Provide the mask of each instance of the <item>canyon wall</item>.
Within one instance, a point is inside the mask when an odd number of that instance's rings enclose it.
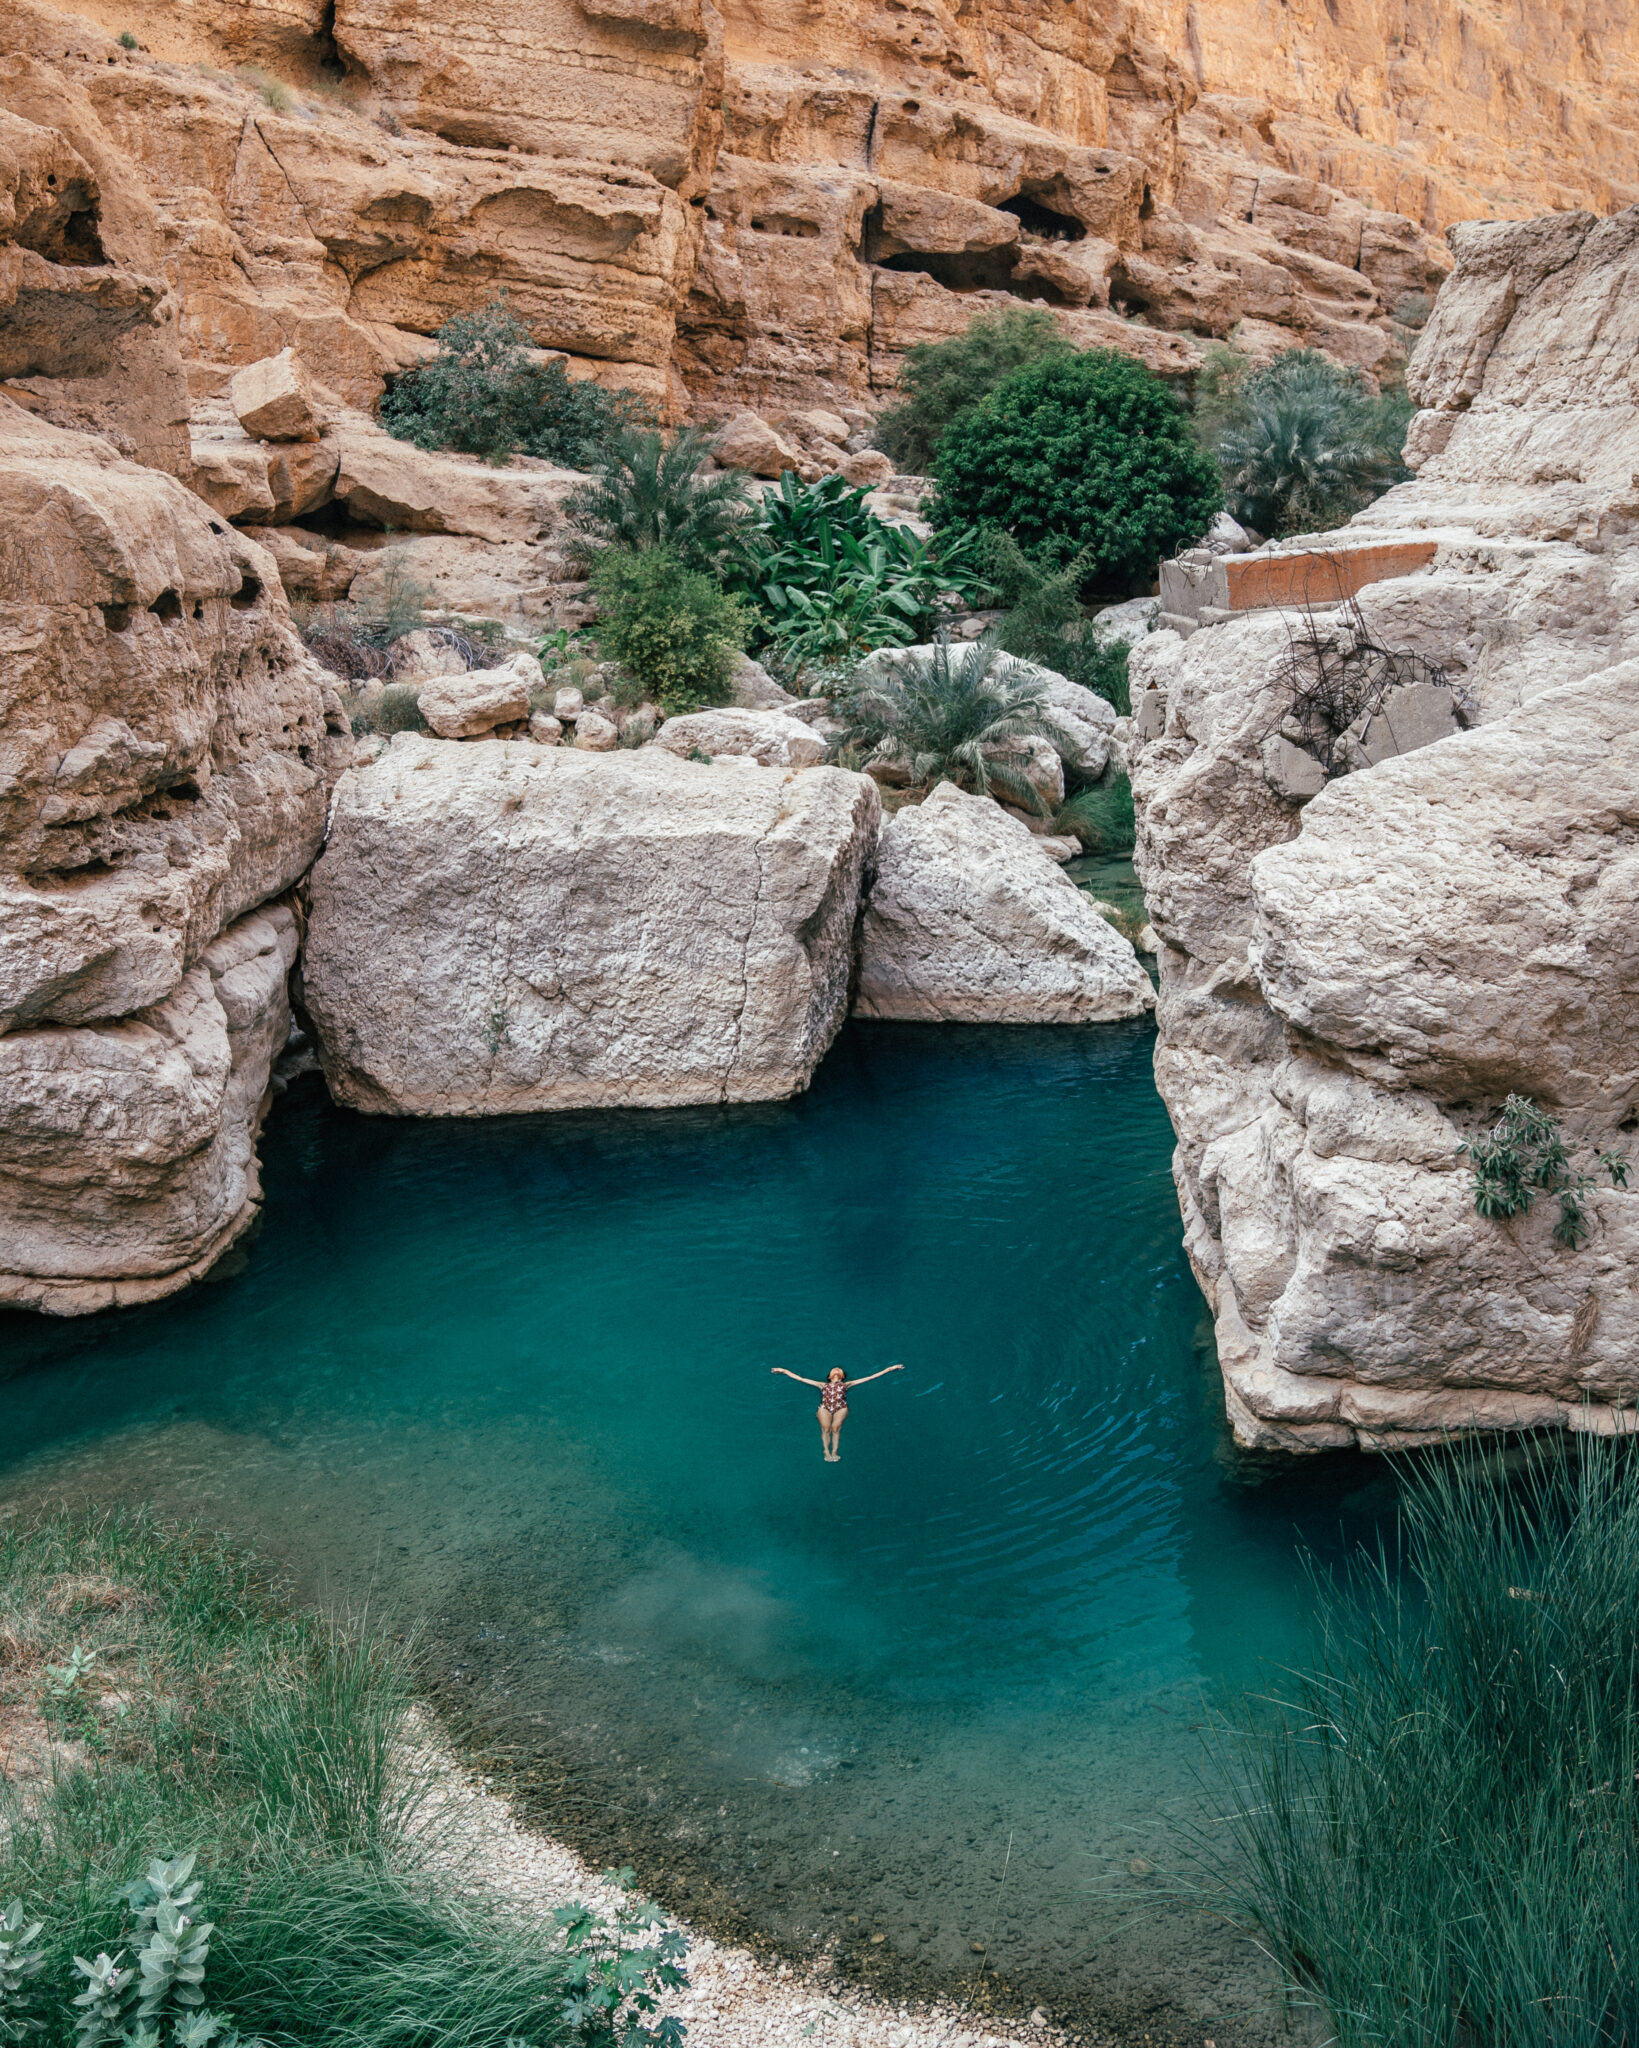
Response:
[[[1639,1195],[1601,1162],[1632,1149],[1639,1115],[1639,494],[1639,208],[1600,222],[1587,213],[1454,228],[1456,265],[1411,364],[1413,479],[1324,541],[1342,550],[1415,536],[1433,557],[1416,573],[1367,585],[1348,611],[1264,612],[1142,642],[1133,655],[1138,861],[1162,954],[1156,1077],[1179,1136],[1175,1168],[1191,1261],[1213,1308],[1231,1418],[1243,1442],[1291,1448],[1403,1445],[1468,1426],[1616,1428],[1639,1394]],[[1314,769],[1307,800],[1282,766],[1304,737],[1295,712],[1323,651],[1335,676],[1410,670],[1424,699],[1449,691],[1466,729],[1349,773]],[[1516,1092],[1558,1118],[1586,1222],[1569,1243],[1553,1188],[1508,1220],[1479,1215],[1468,1154]]]
[[[1454,220],[1580,206],[1604,213],[1639,198],[1639,21],[1612,0],[1572,0],[1516,12],[1380,0],[1041,0],[950,9],[938,0],[770,0],[548,0],[525,17],[438,0],[251,0],[100,0],[74,14],[1,0],[0,108],[55,130],[103,185],[129,194],[123,218],[91,222],[147,289],[169,288],[190,390],[218,396],[233,368],[292,346],[339,397],[367,404],[448,316],[505,293],[543,345],[564,351],[577,372],[639,389],[672,410],[875,404],[911,343],[956,331],[982,305],[1048,303],[1080,340],[1125,346],[1164,369],[1188,370],[1206,338],[1233,336],[1254,354],[1306,340],[1373,371],[1393,366],[1449,260],[1440,237]]]

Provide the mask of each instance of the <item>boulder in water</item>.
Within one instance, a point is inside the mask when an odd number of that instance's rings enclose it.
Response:
[[[1004,1023],[1090,1022],[1137,1016],[1153,1005],[1153,990],[1133,951],[1027,829],[986,798],[971,796],[945,782],[920,805],[899,810],[881,831],[876,875],[863,923],[863,950],[856,1010],[861,1016],[929,1021]]]
[[[740,759],[717,770],[651,747],[594,758],[576,750],[400,736],[377,764],[342,778],[326,852],[315,870],[304,985],[332,1092],[363,1111],[444,1115],[785,1098],[804,1089],[846,1012],[860,884],[881,813],[869,779],[826,767],[793,776]]]

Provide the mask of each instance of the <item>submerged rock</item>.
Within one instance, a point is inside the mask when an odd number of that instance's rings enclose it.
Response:
[[[946,782],[920,805],[900,810],[884,825],[878,848],[876,875],[863,922],[857,1014],[869,1017],[957,1022],[1022,1023],[1090,1022],[1137,1016],[1153,1005],[1153,991],[1133,951],[1026,828],[985,798],[969,796]]]
[[[431,1115],[774,1099],[802,1091],[844,1018],[860,885],[881,812],[868,779],[823,767],[793,777],[741,759],[715,770],[651,747],[606,756],[485,741],[457,745],[403,734],[378,764],[342,779],[327,848],[315,871],[304,983],[327,1077],[337,1098],[363,1110]]]

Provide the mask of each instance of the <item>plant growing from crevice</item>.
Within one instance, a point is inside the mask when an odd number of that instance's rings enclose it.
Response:
[[[706,428],[685,428],[668,435],[656,429],[627,428],[615,434],[597,463],[593,481],[570,496],[564,509],[573,533],[572,548],[583,566],[591,565],[605,549],[616,548],[632,553],[661,549],[687,570],[716,571],[751,512],[747,477],[737,469],[710,473],[703,468],[711,453],[712,436]]]
[[[1558,1195],[1560,1212],[1552,1233],[1555,1243],[1574,1250],[1591,1234],[1584,1198],[1597,1183],[1595,1176],[1573,1170],[1558,1120],[1529,1098],[1510,1093],[1498,1121],[1484,1138],[1466,1141],[1461,1148],[1472,1164],[1474,1208],[1483,1217],[1502,1221],[1531,1211],[1539,1191]],[[1626,1155],[1615,1150],[1595,1154],[1614,1187],[1626,1188],[1629,1168]]]
[[[479,311],[455,316],[437,331],[437,355],[399,375],[380,403],[380,420],[390,433],[423,448],[470,453],[498,464],[519,453],[583,469],[598,461],[621,430],[651,418],[648,407],[630,392],[609,393],[593,381],[571,379],[561,359],[544,360],[527,327],[510,311],[503,294]]]
[[[1352,596],[1334,616],[1320,617],[1310,610],[1297,630],[1289,630],[1287,649],[1274,674],[1288,705],[1278,729],[1281,735],[1316,760],[1329,777],[1346,773],[1360,761],[1348,742],[1364,721],[1378,713],[1392,692],[1422,684],[1449,691],[1452,686],[1443,668],[1412,650],[1387,648],[1374,634]],[[1453,693],[1452,713],[1459,726],[1467,726],[1471,714],[1465,701]]]
[[[1070,794],[1054,815],[1054,832],[1060,835],[1077,837],[1088,855],[1118,857],[1132,853],[1136,837],[1135,812],[1130,780],[1113,762],[1099,781]]]

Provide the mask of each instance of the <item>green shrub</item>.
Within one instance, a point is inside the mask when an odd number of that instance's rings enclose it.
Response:
[[[612,547],[634,553],[663,548],[686,568],[715,571],[751,510],[744,472],[701,473],[711,449],[711,436],[706,429],[690,428],[671,434],[633,428],[616,433],[598,465],[594,481],[573,494],[566,503],[566,515],[578,538],[578,554],[588,564],[602,548]]]
[[[934,516],[941,526],[987,525],[1007,529],[1027,554],[1054,567],[1082,558],[1090,581],[1105,588],[1151,582],[1159,559],[1200,537],[1223,501],[1215,466],[1195,443],[1185,412],[1158,377],[1133,359],[1109,350],[1048,360],[1013,374],[945,434],[935,468],[940,488]]]
[[[595,559],[590,581],[600,609],[597,633],[601,655],[619,661],[645,695],[671,717],[725,701],[729,695],[736,653],[744,648],[751,624],[745,607],[704,572],[686,566],[664,548],[635,552],[610,546]]]
[[[975,317],[961,335],[942,342],[917,344],[906,353],[899,372],[898,388],[909,395],[878,418],[875,439],[904,472],[923,475],[932,469],[944,432],[1015,371],[1048,358],[1074,353],[1051,313],[1039,308],[1018,308]]]
[[[1266,537],[1327,530],[1345,522],[1389,486],[1411,474],[1400,459],[1412,406],[1402,387],[1373,397],[1360,371],[1334,363],[1316,350],[1296,349],[1283,352],[1259,370],[1223,363],[1207,399],[1207,431],[1223,476],[1228,507],[1235,517]]]
[[[1504,1220],[1531,1210],[1538,1190],[1559,1196],[1560,1214],[1552,1234],[1556,1242],[1574,1250],[1590,1233],[1583,1197],[1595,1183],[1591,1175],[1573,1172],[1558,1121],[1526,1097],[1509,1094],[1502,1115],[1485,1139],[1467,1141],[1461,1148],[1473,1163],[1475,1211],[1485,1218]],[[1615,1187],[1626,1187],[1629,1168],[1625,1154],[1614,1151],[1595,1155]]]
[[[425,449],[472,453],[498,464],[519,453],[575,467],[591,467],[620,428],[648,415],[646,407],[630,393],[608,393],[590,380],[571,380],[561,361],[539,362],[532,336],[499,297],[484,310],[454,317],[437,331],[438,355],[401,375],[381,401],[380,420],[390,433]]]
[[[1630,1441],[1583,1436],[1498,1454],[1472,1441],[1409,1466],[1401,1527],[1409,1584],[1390,1554],[1366,1555],[1343,1580],[1317,1579],[1321,1654],[1290,1697],[1234,1732],[1219,1759],[1228,1781],[1227,1814],[1198,1845],[1212,1905],[1249,1925],[1303,2002],[1320,2007],[1337,2048],[1584,2048],[1634,2040],[1639,2013],[1639,1460]]]
[[[862,666],[837,696],[833,711],[844,728],[840,749],[843,758],[862,765],[874,759],[898,763],[914,787],[927,788],[944,779],[980,795],[994,794],[1035,813],[1043,811],[1041,797],[1008,752],[1020,739],[1064,740],[1065,734],[1041,683],[1022,673],[989,636],[956,649],[941,641],[929,649],[882,656]]]
[[[1100,781],[1070,795],[1054,816],[1055,832],[1080,839],[1085,853],[1116,857],[1132,853],[1136,837],[1135,813],[1130,779],[1112,764]]]
[[[1046,567],[1025,555],[1009,533],[994,528],[984,535],[980,558],[998,599],[1007,609],[996,630],[997,643],[1007,652],[1056,672],[1107,699],[1122,716],[1129,712],[1128,647],[1104,642],[1094,630],[1079,593],[1088,571],[1087,557],[1079,555],[1061,568]]]

